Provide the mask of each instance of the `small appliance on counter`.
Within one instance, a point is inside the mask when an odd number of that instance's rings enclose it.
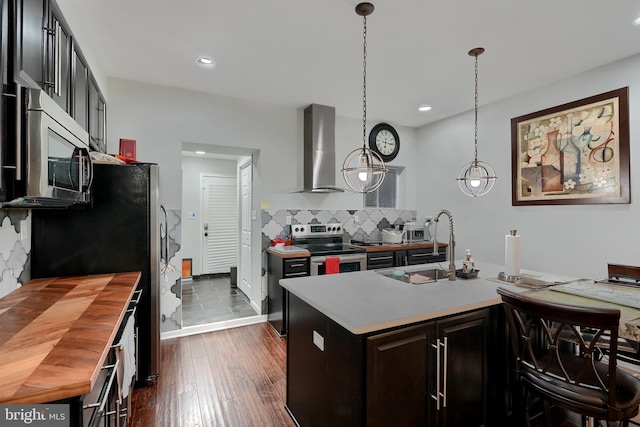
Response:
[[[424,241],[425,239],[425,228],[424,224],[422,224],[416,221],[407,221],[404,225],[404,230],[406,233],[406,241],[410,243]]]
[[[405,231],[394,229],[383,229],[381,233],[382,237],[382,242],[384,243],[395,244],[402,243],[405,235]]]

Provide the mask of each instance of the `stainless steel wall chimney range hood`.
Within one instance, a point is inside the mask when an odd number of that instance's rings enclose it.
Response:
[[[312,104],[304,109],[304,169],[303,173],[304,181],[304,188],[300,193],[321,193],[344,192],[343,188],[335,187],[335,108],[317,104]]]

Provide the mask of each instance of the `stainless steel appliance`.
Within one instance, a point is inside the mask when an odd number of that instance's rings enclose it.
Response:
[[[363,248],[358,248],[343,244],[343,239],[344,231],[341,224],[337,223],[329,223],[327,224],[302,224],[292,225],[292,229],[291,236],[293,245],[307,249],[310,253],[310,275],[322,275],[327,273],[327,259],[333,258],[338,260],[338,272],[341,273],[366,270],[366,250]]]
[[[24,90],[26,112],[16,111],[17,129],[26,131],[24,137],[19,131],[15,137],[15,164],[6,164],[2,166],[12,172],[11,179],[6,179],[8,193],[3,207],[36,208],[68,207],[79,204],[88,205],[90,198],[90,190],[93,173],[92,163],[89,154],[89,137],[87,132],[49,96],[42,90],[29,88]],[[24,128],[19,122],[24,119],[25,123]],[[19,97],[22,92],[18,89]]]
[[[91,207],[86,209],[41,209],[32,211],[31,276],[36,278],[136,271],[142,272],[138,290],[142,290],[136,314],[136,324],[138,340],[138,362],[137,385],[154,384],[160,372],[160,302],[159,289],[161,269],[166,253],[167,238],[162,234],[166,229],[159,200],[158,186],[159,168],[153,164],[134,163],[127,165],[96,164]]]
[[[323,193],[344,192],[344,189],[337,187],[335,181],[335,107],[316,104],[312,104],[304,109],[304,133],[303,168],[304,188],[299,192]]]

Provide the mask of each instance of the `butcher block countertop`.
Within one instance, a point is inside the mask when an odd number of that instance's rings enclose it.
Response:
[[[94,385],[141,276],[139,272],[83,276],[35,279],[4,297],[0,301],[0,403],[46,403],[89,393]]]
[[[346,243],[347,245],[365,249],[367,253],[375,252],[388,251],[415,249],[433,248],[433,243],[430,241],[423,241],[425,242],[402,243],[395,244],[385,243],[378,245],[365,245]],[[303,248],[292,246],[284,246],[280,247],[269,247],[266,251],[281,258],[292,258],[309,257],[310,255],[309,251]],[[438,243],[439,250],[445,250],[449,246],[445,243]]]
[[[306,249],[295,246],[282,246],[278,247],[268,247],[267,252],[275,255],[282,258],[291,258],[310,257],[310,252]]]
[[[364,248],[367,253],[373,252],[390,251],[403,250],[433,248],[433,243],[430,241],[422,241],[424,242],[401,243],[393,244],[395,243],[384,243],[377,245],[372,245],[350,244],[348,245],[355,247]],[[446,249],[448,245],[445,243],[438,242],[439,251]]]

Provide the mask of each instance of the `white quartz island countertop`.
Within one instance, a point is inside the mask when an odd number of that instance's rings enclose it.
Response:
[[[408,324],[437,318],[467,311],[500,304],[501,300],[495,289],[501,286],[523,291],[528,290],[509,283],[497,281],[498,273],[504,270],[504,266],[475,261],[478,277],[470,279],[457,278],[454,282],[444,278],[432,283],[418,284],[406,283],[378,273],[387,270],[367,271],[286,279],[280,281],[281,286],[346,329],[354,334],[365,334]],[[401,267],[406,273],[433,268],[447,269],[448,262]],[[537,274],[522,270],[520,273]],[[455,264],[461,266],[463,262],[459,261]]]

